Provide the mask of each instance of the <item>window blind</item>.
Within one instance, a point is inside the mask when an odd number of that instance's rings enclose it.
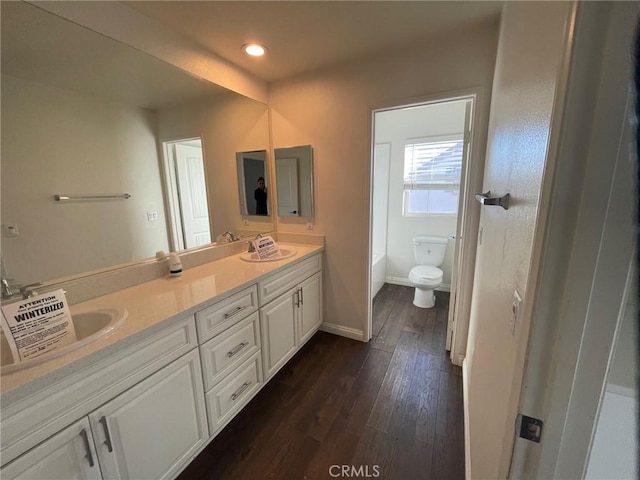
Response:
[[[405,190],[430,189],[458,189],[460,180],[462,165],[463,139],[461,137],[456,139],[437,141],[424,141],[405,144],[404,180]]]

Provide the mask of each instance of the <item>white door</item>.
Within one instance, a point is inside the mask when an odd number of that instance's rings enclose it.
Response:
[[[299,205],[298,176],[298,171],[297,158],[290,158],[288,159],[276,159],[276,166],[277,189],[278,205],[278,215],[282,217],[291,216],[300,216]]]
[[[205,175],[202,152],[201,148],[184,144],[175,144],[175,153],[176,171],[182,218],[182,222],[185,244],[185,248],[200,246],[211,242]]]
[[[7,480],[13,479],[36,480],[97,480],[102,478],[88,419],[85,417],[52,437],[4,467],[0,471],[2,479]]]
[[[322,273],[320,271],[300,284],[299,291],[299,306],[298,310],[299,334],[300,339],[298,343],[300,345],[306,342],[317,330],[322,322],[322,311],[321,307],[322,289]]]
[[[195,349],[96,410],[90,415],[91,427],[95,435],[100,464],[105,478],[136,479],[162,479],[173,478],[180,469],[200,448],[209,438],[198,349]]]
[[[296,311],[297,295],[296,290],[292,289],[260,310],[260,318],[262,338],[263,360],[263,366],[265,382],[296,352]]]
[[[451,350],[452,341],[457,311],[460,312],[460,301],[461,297],[458,293],[458,287],[460,284],[460,278],[462,270],[462,254],[461,249],[463,244],[465,219],[467,210],[466,205],[469,200],[465,187],[467,183],[469,167],[468,165],[471,136],[471,118],[473,106],[473,100],[468,100],[465,106],[465,113],[462,156],[462,174],[460,180],[460,190],[456,230],[454,242],[454,256],[452,266],[449,309],[446,342],[446,350]]]
[[[555,158],[549,139],[561,110],[566,77],[559,75],[568,60],[567,44],[574,4],[562,2],[506,2],[503,11],[492,95],[483,191],[499,197],[510,192],[511,198],[509,209],[487,205],[481,206],[481,214],[467,351],[463,367],[465,397],[468,401],[465,409],[466,469],[468,478],[508,478],[514,438],[514,431],[530,326],[530,306],[535,296],[538,259],[533,257],[543,222],[538,222],[541,191],[552,178],[544,173],[548,158]],[[516,290],[523,301],[514,322],[513,305]]]

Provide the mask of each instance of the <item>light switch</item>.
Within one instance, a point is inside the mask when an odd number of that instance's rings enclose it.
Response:
[[[2,235],[5,237],[17,237],[19,236],[19,232],[17,224],[5,224],[7,225],[2,225]]]

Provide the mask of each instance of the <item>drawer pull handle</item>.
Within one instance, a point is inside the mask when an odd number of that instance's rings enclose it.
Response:
[[[236,307],[233,311],[224,314],[224,318],[227,319],[232,317],[239,313],[245,309],[250,307],[252,305],[243,305],[245,306],[240,306]]]
[[[300,305],[300,301],[299,290],[296,290],[293,295],[294,295],[294,305],[297,307],[301,306]]]
[[[300,304],[303,305],[303,288],[300,288],[299,290]]]
[[[104,444],[106,445],[109,453],[113,452],[113,448],[107,423],[106,418],[105,416],[102,416],[99,421],[102,425],[104,430],[105,438]]]
[[[252,383],[253,382],[249,381],[243,384],[238,390],[231,395],[231,399],[235,401]]]
[[[227,353],[227,357],[230,358],[237,354],[239,352],[244,348],[249,345],[249,342],[244,341],[235,347]]]
[[[81,438],[82,436],[83,443],[87,453],[86,453],[85,457],[87,458],[89,465],[89,467],[94,467],[94,462],[87,433],[85,429],[82,429],[80,433]]]

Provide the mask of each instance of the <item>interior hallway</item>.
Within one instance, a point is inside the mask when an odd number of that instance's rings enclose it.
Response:
[[[420,309],[412,305],[413,288],[386,284],[373,301],[373,338],[367,344],[319,331],[308,343],[262,390],[182,473],[180,480],[211,479],[331,479],[330,466],[336,465],[362,466],[359,477],[405,480],[418,479],[464,479],[464,443],[461,369],[451,364],[445,351],[448,293],[436,292],[436,308]],[[335,476],[341,471],[335,466],[331,471]]]

